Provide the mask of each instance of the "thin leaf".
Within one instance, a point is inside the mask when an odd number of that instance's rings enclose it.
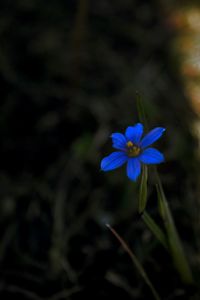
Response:
[[[146,116],[144,107],[141,96],[137,91],[136,94],[136,100],[137,108],[138,116],[140,121],[144,126],[147,131],[148,128],[147,118]]]
[[[138,210],[140,214],[145,210],[147,202],[147,186],[148,174],[148,170],[146,165],[143,165],[142,175],[141,180],[139,196],[139,203]]]
[[[120,235],[108,224],[106,224],[106,225],[113,234],[117,239],[120,243],[126,252],[127,252],[131,259],[133,263],[137,269],[144,280],[151,290],[151,291],[153,295],[156,300],[161,300],[158,294],[150,280],[142,265],[141,264],[130,248]]]
[[[163,231],[156,223],[146,211],[144,211],[143,215],[142,213],[142,218],[145,223],[149,228],[154,235],[155,235],[159,242],[163,245],[166,250],[169,250],[169,247],[167,239],[164,232]]]
[[[158,176],[158,182],[156,186],[159,204],[159,208],[161,216],[163,219],[165,226],[167,234],[170,251],[173,258],[174,264],[182,279],[185,283],[189,284],[193,284],[193,277],[187,260],[183,249],[182,244],[175,226],[165,195],[162,186],[161,182]]]

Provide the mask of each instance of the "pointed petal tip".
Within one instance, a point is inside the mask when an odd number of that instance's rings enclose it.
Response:
[[[101,170],[107,172],[105,171],[110,171],[115,169],[121,166],[127,161],[127,157],[124,152],[119,151],[121,152],[114,152],[108,156],[104,157],[101,162]]]
[[[138,179],[139,175],[135,178],[129,178],[132,182],[136,182]]]
[[[112,133],[111,138],[112,138],[113,146],[112,144],[113,148],[124,151],[126,148],[126,140],[125,136],[121,133]]]
[[[154,148],[148,148],[144,150],[139,157],[139,159],[142,163],[149,164],[159,164],[164,162],[165,160],[164,156],[161,152]]]
[[[128,126],[125,132],[126,139],[129,141],[129,140],[136,144],[139,143],[140,140],[142,136],[143,132],[143,124],[139,123],[137,123],[133,126]]]
[[[141,165],[139,159],[135,158],[132,158],[128,160],[127,169],[127,175],[131,181],[132,181],[136,182],[141,172]]]
[[[166,129],[163,127],[157,127],[153,129],[145,135],[141,141],[140,146],[141,144],[141,148],[143,148],[143,149],[149,146],[158,140],[163,134]]]

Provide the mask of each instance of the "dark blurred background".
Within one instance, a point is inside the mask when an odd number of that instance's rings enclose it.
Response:
[[[182,49],[176,41],[183,35],[186,27],[183,15],[192,7],[194,21],[198,19],[198,8],[194,1],[190,1],[190,6],[174,1],[138,0],[48,0],[2,0],[0,4],[0,81],[1,87],[0,122],[0,234],[0,296],[2,300],[17,297],[21,299],[100,299],[122,298],[127,299],[153,299],[150,291],[124,251],[104,224],[110,223],[128,243],[142,264],[163,299],[199,299],[198,285],[200,280],[200,271],[199,172],[198,110],[199,106],[197,96],[192,99],[186,88],[191,72],[182,73],[184,60]],[[162,126],[166,128],[166,134],[159,142],[159,149],[165,153],[166,163],[158,167],[174,218],[194,274],[198,287],[187,287],[182,283],[169,255],[156,240],[137,213],[138,185],[129,181],[123,168],[109,173],[100,172],[100,160],[112,151],[110,137],[111,132],[121,132],[138,121],[136,106],[136,92],[141,95],[148,117],[150,127]],[[148,212],[159,222],[153,174],[150,169]],[[184,40],[186,45],[184,55],[192,48],[191,43]]]

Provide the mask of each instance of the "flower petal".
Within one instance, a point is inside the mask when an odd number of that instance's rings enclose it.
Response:
[[[127,143],[125,136],[123,134],[119,133],[113,133],[111,136],[113,144],[113,147],[120,150],[126,150],[126,141]]]
[[[146,164],[158,164],[164,161],[164,156],[161,152],[154,148],[147,148],[149,149],[145,149],[141,154],[140,153],[139,160],[142,162]]]
[[[159,127],[152,129],[147,135],[145,135],[141,142],[140,146],[142,147],[140,148],[145,148],[153,143],[160,138],[165,130],[165,128]]]
[[[138,123],[134,126],[129,126],[126,130],[125,134],[127,139],[127,141],[131,141],[135,144],[139,143],[140,140],[142,136],[143,132],[143,125],[140,123]]]
[[[120,152],[120,151],[118,152],[114,152],[108,156],[104,158],[101,162],[101,170],[105,171],[109,171],[117,168],[121,166],[126,162],[128,158],[126,154],[124,152]]]
[[[132,181],[136,181],[141,172],[141,165],[139,160],[137,159],[139,158],[130,158],[128,159],[127,168],[127,175]]]

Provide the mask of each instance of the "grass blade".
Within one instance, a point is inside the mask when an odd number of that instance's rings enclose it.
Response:
[[[166,250],[169,250],[169,247],[167,239],[164,232],[163,231],[156,223],[146,211],[144,211],[143,215],[142,213],[142,218],[146,225],[148,226],[151,231],[162,245],[163,245]]]
[[[143,167],[141,181],[139,195],[139,205],[138,210],[140,214],[145,210],[147,202],[147,186],[148,174],[148,170],[146,165],[143,165]]]
[[[146,130],[148,129],[148,125],[147,118],[146,116],[144,107],[141,96],[137,91],[136,94],[136,101],[138,116],[140,121],[144,126]]]
[[[113,234],[117,239],[120,243],[125,251],[127,252],[130,257],[132,261],[135,266],[146,283],[149,287],[153,295],[156,300],[161,300],[161,299],[158,294],[150,280],[143,267],[128,245],[127,244],[117,232],[108,224],[106,224],[106,225]]]
[[[158,176],[158,184],[156,185],[158,198],[160,214],[163,219],[165,226],[167,234],[170,251],[173,258],[174,264],[182,279],[186,284],[193,284],[193,277],[187,260],[183,249],[182,244],[175,226],[169,207],[166,199],[164,193],[161,182]]]

